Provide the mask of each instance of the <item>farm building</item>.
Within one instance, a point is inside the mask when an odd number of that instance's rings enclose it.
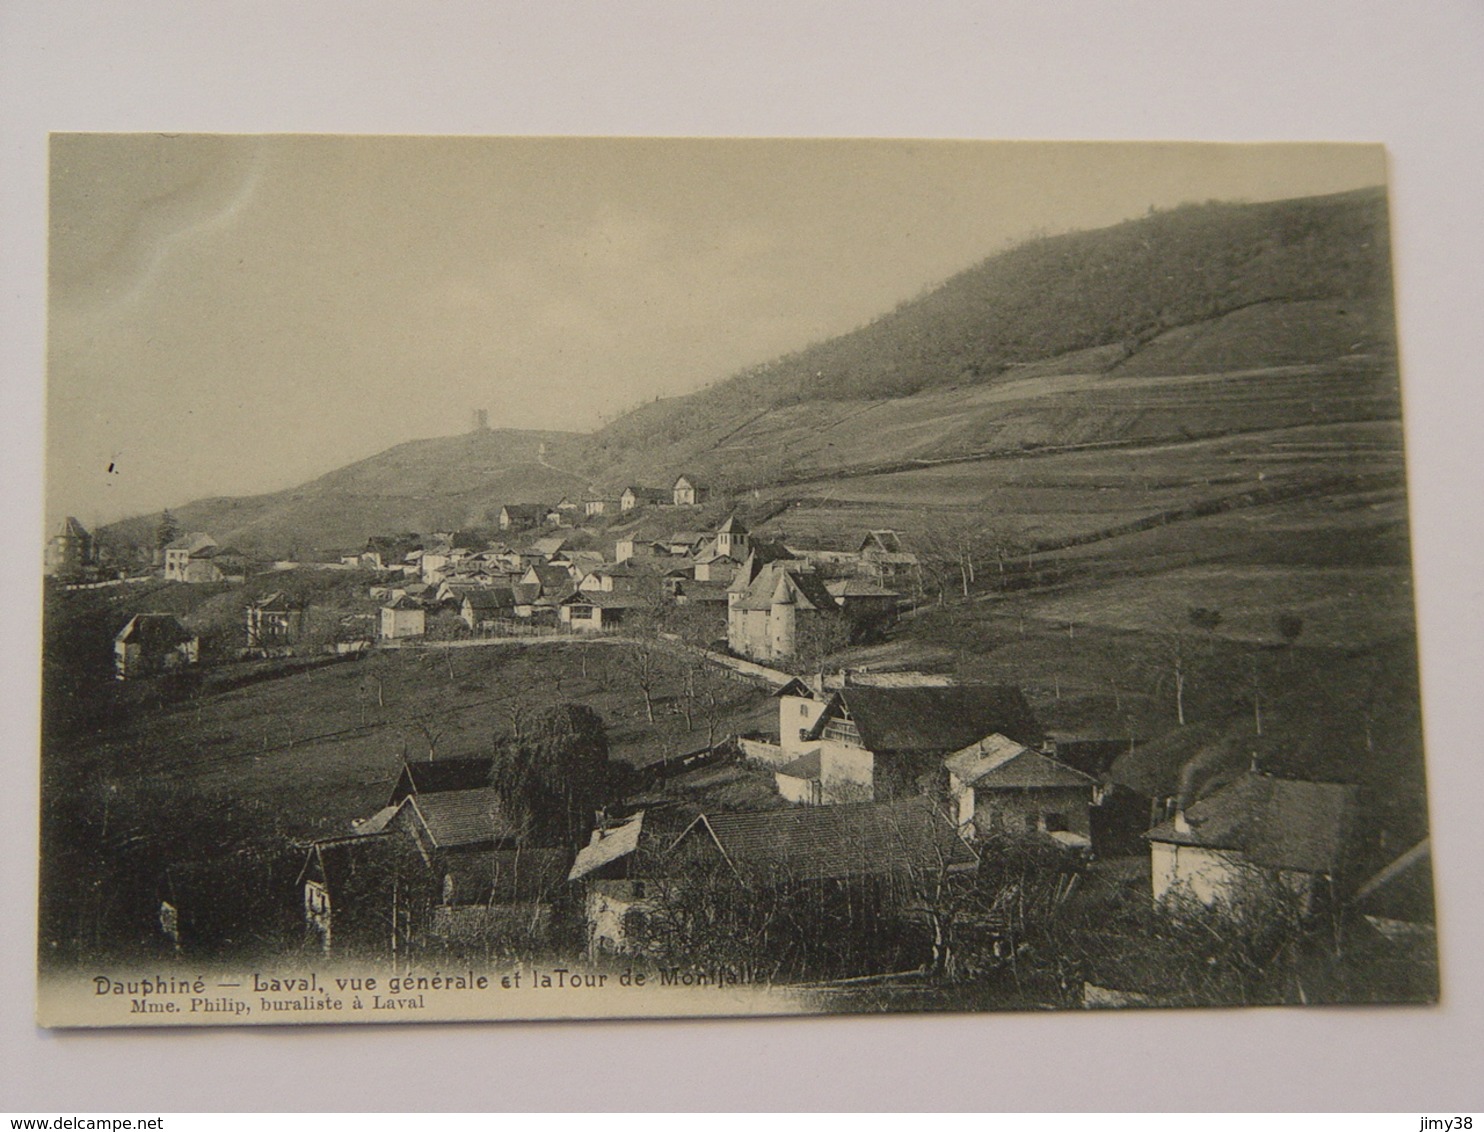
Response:
[[[842,578],[826,582],[826,589],[839,604],[842,613],[851,624],[862,628],[883,629],[896,622],[900,595],[866,578]]]
[[[1183,896],[1208,906],[1230,905],[1252,897],[1267,898],[1282,890],[1292,894],[1306,912],[1335,883],[1354,832],[1358,792],[1355,786],[1281,779],[1253,771],[1207,797],[1177,811],[1174,817],[1144,834],[1150,845],[1152,894],[1156,903],[1176,907]]]
[[[978,856],[929,798],[917,797],[888,802],[704,814],[696,818],[676,840],[669,853],[719,858],[745,885],[802,885],[888,879],[909,880],[915,876],[938,878],[944,873],[972,873],[978,866]]]
[[[125,680],[195,665],[199,659],[199,638],[191,634],[174,615],[159,613],[146,613],[133,616],[114,638],[115,672],[117,679]]]
[[[410,839],[395,832],[320,840],[310,845],[298,881],[305,924],[324,953],[394,954],[405,946],[415,926],[426,922],[439,895],[437,877]]]
[[[868,531],[860,546],[859,555],[863,571],[887,585],[896,584],[908,584],[920,577],[920,565],[918,557],[904,548],[897,531],[886,529]]]
[[[568,874],[567,881],[584,885],[583,903],[589,951],[626,951],[631,945],[629,931],[635,918],[654,909],[652,895],[635,865],[641,843],[653,837],[645,831],[645,812],[641,811],[627,819],[611,822],[601,820],[591,834],[589,843],[579,851]]]
[[[1062,763],[998,734],[993,734],[944,758],[949,794],[958,826],[970,837],[982,837],[993,831],[1048,838],[1068,848],[1091,849],[1091,812],[1099,787],[1094,779]]]

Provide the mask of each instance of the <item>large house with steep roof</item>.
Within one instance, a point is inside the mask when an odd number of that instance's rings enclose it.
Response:
[[[763,564],[749,584],[739,585],[746,574],[740,571],[728,591],[728,646],[735,653],[764,662],[792,656],[811,631],[842,617],[839,605],[829,593],[821,576],[786,560]]]

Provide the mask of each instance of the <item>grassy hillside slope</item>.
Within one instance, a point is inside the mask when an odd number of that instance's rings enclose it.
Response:
[[[595,434],[574,441],[562,460],[607,478],[662,480],[670,467],[689,466],[712,478],[754,485],[814,470],[855,468],[862,456],[840,437],[869,449],[873,461],[962,455],[969,445],[1011,448],[1024,444],[1180,436],[1182,431],[1238,430],[1287,423],[1264,410],[1194,428],[1180,413],[1156,421],[1134,413],[1110,417],[1084,395],[1118,387],[1127,378],[1259,372],[1277,400],[1292,400],[1284,388],[1319,374],[1335,379],[1334,393],[1382,401],[1337,419],[1378,419],[1395,414],[1394,337],[1385,195],[1378,189],[1333,196],[1250,205],[1214,203],[1186,206],[1108,228],[1035,240],[989,259],[857,331],[754,368],[698,393],[645,406]],[[1023,399],[1025,380],[1075,376],[1066,405],[1035,404],[1032,428],[984,429],[986,404]],[[1219,411],[1222,393],[1208,389]]]
[[[539,462],[541,447],[571,439],[573,434],[522,430],[486,430],[449,437],[408,442],[294,488],[257,497],[200,499],[172,510],[182,530],[206,530],[221,543],[277,555],[307,555],[330,549],[359,547],[372,534],[471,526],[489,522],[502,504],[513,501],[543,499],[583,490],[585,480]],[[149,544],[160,516],[152,514],[113,525],[107,533]]]

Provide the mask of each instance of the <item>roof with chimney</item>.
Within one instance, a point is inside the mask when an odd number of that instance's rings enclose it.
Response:
[[[1337,869],[1355,820],[1358,790],[1350,785],[1282,779],[1251,771],[1243,777],[1188,807],[1183,815],[1154,827],[1144,835],[1149,841],[1235,851],[1260,866],[1327,875]]]
[[[964,785],[978,789],[1025,789],[1071,787],[1092,787],[1097,781],[1085,774],[999,734],[992,734],[944,759],[944,766]]]

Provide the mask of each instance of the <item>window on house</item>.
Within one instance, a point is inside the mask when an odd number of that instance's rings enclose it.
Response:
[[[848,745],[857,747],[862,746],[860,735],[852,720],[836,718],[830,720],[823,732],[824,737]]]
[[[808,712],[808,703],[801,703],[800,705],[799,714],[802,716],[807,716]]]

